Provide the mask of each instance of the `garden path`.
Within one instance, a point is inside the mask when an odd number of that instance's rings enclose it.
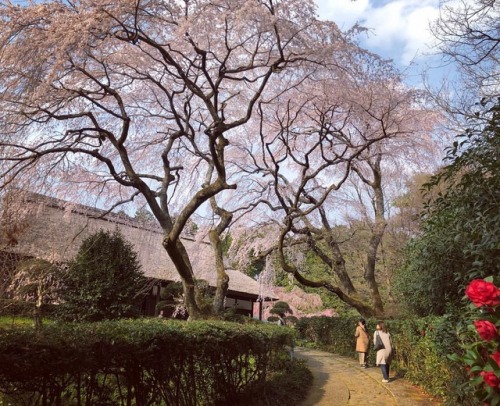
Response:
[[[391,381],[385,384],[381,382],[382,376],[379,367],[361,368],[355,359],[326,352],[301,348],[295,348],[295,357],[307,360],[307,365],[313,374],[314,379],[313,384],[307,399],[298,406],[341,406],[345,405],[354,406],[438,406],[442,404],[425,393],[418,387],[401,378],[391,377]]]

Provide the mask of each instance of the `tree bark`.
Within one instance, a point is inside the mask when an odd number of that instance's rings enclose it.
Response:
[[[217,276],[217,283],[215,295],[213,302],[213,309],[214,313],[218,315],[222,315],[224,311],[224,300],[227,294],[229,283],[229,278],[225,270],[223,259],[222,243],[219,235],[215,229],[210,231],[209,236],[215,255],[215,265]]]
[[[167,234],[163,240],[163,245],[169,256],[174,264],[175,267],[181,277],[185,296],[184,299],[185,305],[189,314],[189,319],[199,319],[202,315],[201,311],[196,301],[196,289],[195,278],[189,258],[185,248],[180,239],[172,241]]]
[[[336,295],[341,300],[355,309],[362,315],[365,317],[372,317],[377,315],[377,310],[373,307],[356,297],[356,295],[350,295],[343,292],[341,288],[334,286],[329,281],[313,281],[306,278],[299,272],[297,268],[287,261],[284,252],[285,243],[284,243],[285,235],[291,230],[291,220],[288,218],[288,223],[282,231],[278,241],[278,257],[283,270],[293,275],[297,282],[305,286],[316,288],[323,288]]]
[[[220,217],[220,221],[216,227],[210,231],[209,236],[215,255],[215,263],[217,275],[217,282],[216,291],[213,303],[213,309],[215,314],[222,315],[224,311],[224,300],[227,294],[229,283],[229,278],[225,270],[223,258],[223,254],[221,236],[231,222],[233,217],[232,213],[220,208],[217,204],[215,197],[210,198],[213,211]]]
[[[368,162],[373,174],[373,180],[370,181],[364,177],[357,171],[363,181],[371,187],[374,193],[373,204],[375,218],[366,257],[366,263],[365,267],[364,278],[371,292],[374,307],[378,316],[381,317],[384,315],[384,307],[375,277],[375,273],[378,250],[385,232],[386,224],[385,216],[384,197],[382,186],[382,174],[380,165],[382,157],[379,153],[373,162]]]

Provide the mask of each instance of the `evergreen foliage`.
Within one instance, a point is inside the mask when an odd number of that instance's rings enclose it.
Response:
[[[423,215],[422,234],[409,243],[406,264],[399,270],[396,280],[396,288],[411,313],[419,315],[440,314],[464,306],[462,299],[465,286],[473,279],[500,274],[500,190],[500,105],[498,101],[493,107],[483,106],[483,113],[477,113],[477,120],[448,150],[447,159],[450,163],[428,183],[427,188],[431,189],[436,186],[445,183],[449,188],[429,204]],[[486,125],[481,125],[483,118],[487,119]]]
[[[133,249],[132,245],[125,240],[119,231],[109,232],[102,230],[84,240],[75,259],[69,266],[60,294],[61,301],[60,314],[65,320],[94,321],[136,316],[139,314],[140,294],[141,288],[146,284],[136,253]]]
[[[288,303],[287,303],[283,301],[277,301],[274,305],[270,311],[271,314],[285,315],[287,313],[293,314],[291,313],[293,313]]]

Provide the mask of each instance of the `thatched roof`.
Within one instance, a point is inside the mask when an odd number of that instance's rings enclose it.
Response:
[[[180,277],[168,255],[162,245],[163,235],[162,231],[156,224],[148,224],[112,213],[106,213],[101,210],[30,192],[24,192],[19,203],[24,206],[22,223],[26,226],[17,239],[17,243],[9,248],[9,251],[28,256],[45,259],[51,262],[67,262],[74,258],[83,240],[100,230],[111,231],[118,229],[127,241],[131,243],[138,254],[138,258],[145,276],[157,279],[179,281]],[[212,286],[216,286],[216,278],[214,254],[210,244],[191,235],[185,235],[181,237],[191,260],[196,278],[205,280]],[[269,298],[275,297],[271,292],[264,292],[258,282],[250,277],[236,270],[227,270],[230,279],[229,290]]]
[[[226,272],[229,278],[229,283],[228,290],[232,292],[239,293],[250,294],[259,297],[276,300],[279,299],[267,287],[261,285],[258,281],[243,273],[237,270],[227,269]],[[196,278],[205,280],[211,286],[216,286],[216,275],[215,271],[209,272],[195,272]]]

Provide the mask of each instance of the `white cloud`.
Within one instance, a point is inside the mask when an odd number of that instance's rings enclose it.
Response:
[[[366,13],[370,8],[370,0],[358,0],[354,1],[350,0],[316,0],[316,4],[318,5],[318,10],[321,18],[327,20],[335,21],[341,29],[348,29],[357,22],[363,20]]]
[[[335,21],[341,29],[347,29],[358,21],[364,26],[370,29],[371,33],[367,39],[362,42],[364,46],[385,57],[389,57],[403,65],[407,65],[412,59],[429,51],[429,45],[432,40],[432,35],[429,30],[429,22],[437,18],[439,11],[439,0],[358,0],[354,1],[348,0],[317,0],[319,14],[321,18]]]

